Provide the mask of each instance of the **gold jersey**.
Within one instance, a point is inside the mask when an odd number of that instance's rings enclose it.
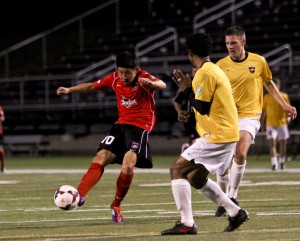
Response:
[[[221,69],[211,62],[205,62],[201,68],[196,73],[193,79],[192,84],[193,91],[195,94],[195,99],[207,102],[211,102],[210,110],[208,114],[202,115],[195,110],[196,128],[201,137],[211,143],[225,143],[238,141],[239,137],[238,120],[237,110],[233,98],[229,80]]]
[[[242,61],[234,61],[228,56],[218,61],[217,64],[225,73],[229,79],[232,88],[234,100],[238,111],[239,118],[255,118],[260,119],[262,111],[263,99],[263,82],[269,83],[272,78],[272,74],[266,61],[265,58],[257,54],[252,53],[248,52],[247,58]]]
[[[287,126],[287,113],[282,107],[273,97],[271,94],[265,94],[263,100],[263,110],[266,114],[266,125],[267,125],[275,127],[280,127]],[[280,92],[280,93],[285,101],[289,104],[291,103],[287,94],[283,92]]]

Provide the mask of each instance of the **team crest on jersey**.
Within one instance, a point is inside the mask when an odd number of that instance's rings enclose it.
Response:
[[[197,87],[196,89],[196,93],[199,94],[202,92],[202,87]]]
[[[253,74],[255,71],[255,66],[251,65],[249,67],[250,74],[251,72]]]
[[[122,96],[122,100],[121,101],[122,105],[126,107],[128,110],[132,105],[136,105],[137,103],[137,101],[136,100],[132,100],[125,98],[127,97]]]

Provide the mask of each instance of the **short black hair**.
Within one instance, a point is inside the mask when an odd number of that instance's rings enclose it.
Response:
[[[132,69],[136,67],[136,57],[134,53],[129,51],[125,51],[118,54],[118,55],[116,59],[116,65],[117,67],[130,68]]]
[[[212,39],[208,34],[202,33],[193,33],[187,38],[186,43],[187,49],[191,51],[194,54],[201,57],[205,57],[210,55],[211,54],[212,46]]]

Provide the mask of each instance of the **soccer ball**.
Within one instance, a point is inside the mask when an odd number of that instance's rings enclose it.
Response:
[[[70,185],[63,185],[57,189],[54,194],[54,202],[57,207],[64,210],[71,210],[77,207],[78,203],[80,199],[80,196],[77,190],[77,189]]]

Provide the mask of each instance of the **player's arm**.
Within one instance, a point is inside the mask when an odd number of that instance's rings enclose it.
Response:
[[[0,110],[0,121],[3,122],[5,121],[5,115],[3,110]]]
[[[77,92],[78,93],[89,93],[95,91],[95,90],[92,83],[82,83],[80,84],[75,86],[69,87],[59,87],[57,90],[57,95],[60,95],[73,93]]]
[[[202,115],[209,114],[210,109],[211,105],[211,103],[209,102],[202,101],[195,99],[195,95],[191,87],[184,89],[184,92],[188,98],[191,104],[195,109],[197,111]]]
[[[297,112],[296,108],[288,104],[281,95],[277,87],[273,81],[272,80],[264,84],[264,86],[267,90],[273,97],[283,108],[283,109],[287,111],[292,119],[295,119],[297,116]]]
[[[153,81],[147,78],[140,78],[139,81],[140,82],[142,86],[148,87],[158,90],[162,90],[166,88],[166,83],[163,81],[159,79],[155,81]]]

